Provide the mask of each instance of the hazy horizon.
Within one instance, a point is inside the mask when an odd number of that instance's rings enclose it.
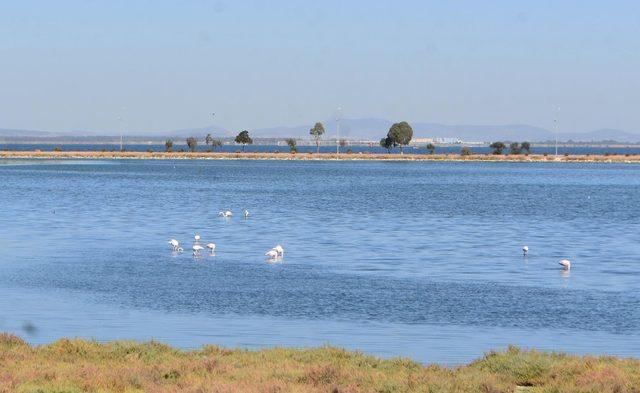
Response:
[[[560,107],[559,128],[563,133],[613,128],[633,132],[640,132],[640,114],[635,108],[640,100],[640,81],[636,75],[640,65],[640,4],[626,0],[611,3],[581,2],[518,4],[506,1],[445,3],[408,1],[305,4],[291,1],[265,2],[188,1],[183,3],[133,1],[108,3],[69,1],[50,3],[28,1],[0,5],[0,86],[0,128],[54,131],[87,130],[107,133],[122,129],[149,132],[219,124],[232,129],[301,125],[333,118],[339,105],[345,118],[377,118],[448,124],[526,124],[553,130],[556,107]]]

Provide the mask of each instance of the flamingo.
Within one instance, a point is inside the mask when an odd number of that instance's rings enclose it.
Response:
[[[197,234],[195,234],[194,239],[196,243],[199,243],[200,239],[201,239],[199,235]]]
[[[212,253],[215,251],[216,245],[217,244],[212,243],[208,243],[206,246],[207,250],[208,248],[211,254]]]
[[[278,244],[272,250],[276,251],[278,256],[283,256],[284,252],[284,250],[282,246]]]
[[[248,218],[250,214],[248,210],[245,209],[243,215],[244,213],[244,217],[245,219]]]
[[[529,248],[526,244],[522,249],[524,257],[525,256],[527,256],[529,249]]]
[[[276,259],[278,257],[278,253],[275,249],[271,249],[265,253],[265,256],[269,257],[271,259]]]
[[[193,245],[192,249],[193,251],[193,255],[194,257],[199,256],[200,252],[200,251],[204,249],[202,246],[195,244],[197,245]]]
[[[559,261],[559,264],[562,266],[563,270],[570,270],[571,268],[571,262],[567,259],[563,259]]]
[[[220,211],[218,214],[218,216],[223,216],[221,217],[228,218],[230,217],[234,214],[230,211],[229,210],[225,211]]]
[[[177,250],[179,247],[179,242],[175,239],[170,239],[168,243],[170,244],[174,251],[178,251]]]

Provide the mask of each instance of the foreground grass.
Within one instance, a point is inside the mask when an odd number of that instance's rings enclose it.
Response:
[[[0,392],[299,392],[606,392],[640,392],[640,361],[607,357],[583,357],[523,350],[513,347],[503,352],[492,352],[471,364],[455,368],[422,365],[406,359],[383,360],[358,353],[330,347],[303,350],[277,348],[259,351],[230,350],[208,345],[197,351],[181,351],[156,342],[140,343],[128,341],[118,341],[105,344],[77,339],[64,339],[48,345],[33,347],[14,335],[0,334]]]

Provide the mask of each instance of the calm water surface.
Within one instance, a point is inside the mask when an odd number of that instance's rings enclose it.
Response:
[[[607,164],[212,161],[4,161],[0,163],[0,330],[16,332],[35,343],[49,342],[63,336],[93,337],[100,340],[120,338],[159,339],[188,349],[207,343],[255,348],[274,345],[307,346],[329,343],[384,356],[409,356],[420,361],[452,364],[469,361],[490,349],[513,344],[574,352],[640,356],[640,166]],[[195,232],[218,245],[215,256],[206,254],[195,260],[189,252]],[[266,263],[263,252],[279,242],[287,249],[282,263]],[[186,253],[172,253],[166,241],[173,236],[183,243]],[[574,261],[571,273],[560,272],[556,262],[563,257]],[[216,216],[224,208],[237,213],[231,220]],[[531,254],[524,259],[519,248],[529,244]],[[246,208],[252,213],[247,221],[239,214]]]

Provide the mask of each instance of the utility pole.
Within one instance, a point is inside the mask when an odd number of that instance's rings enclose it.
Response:
[[[339,156],[340,139],[339,140],[340,134],[340,122],[341,112],[342,108],[340,107],[337,108],[336,124],[337,128],[336,145],[336,154],[338,154]]]
[[[555,155],[557,159],[558,153],[558,125],[560,108],[558,106],[556,113],[555,120],[554,118],[555,144]]]

